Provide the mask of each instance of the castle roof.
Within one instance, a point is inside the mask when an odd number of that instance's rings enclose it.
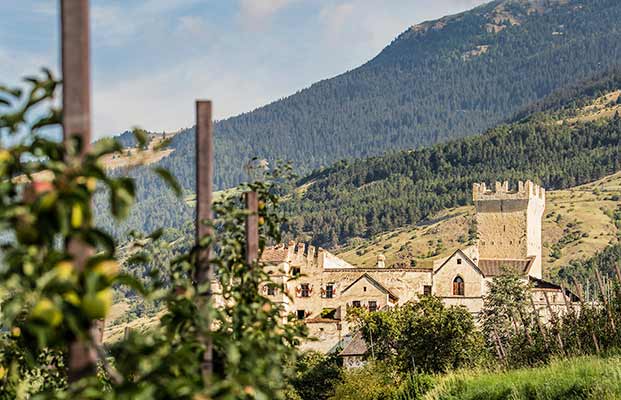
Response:
[[[529,279],[535,289],[548,290],[563,291],[565,295],[569,297],[570,301],[575,302],[580,301],[580,297],[572,292],[568,289],[554,283],[530,276]]]
[[[382,292],[389,295],[390,298],[394,301],[398,300],[398,296],[397,296],[392,292],[372,277],[367,273],[360,276],[344,289],[342,292],[343,293],[347,291],[358,282],[364,278],[368,280],[372,285]]]
[[[345,346],[339,355],[342,356],[362,356],[366,354],[368,350],[367,344],[359,330],[354,336],[350,342]]]
[[[268,263],[278,263],[290,261],[288,256],[289,252],[288,248],[283,245],[279,245],[281,246],[276,246],[265,249],[262,254],[261,261]]]
[[[478,262],[478,266],[485,277],[492,277],[505,274],[507,271],[515,273],[521,276],[527,275],[535,259],[534,256],[526,259],[480,259]]]

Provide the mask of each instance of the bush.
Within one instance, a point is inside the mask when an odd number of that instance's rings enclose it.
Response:
[[[368,364],[361,368],[344,371],[343,381],[337,386],[332,399],[338,400],[420,400],[433,386],[435,382],[433,376],[415,373],[404,375],[400,375],[388,364],[376,361]]]
[[[302,400],[324,400],[330,398],[334,393],[334,389],[341,381],[341,361],[336,353],[326,355],[316,352],[311,351],[304,354],[299,358],[295,365],[295,376],[289,381],[296,394]]]
[[[418,303],[409,303],[389,310],[363,314],[359,323],[367,343],[373,343],[373,354],[379,360],[393,363],[400,372],[407,373],[421,371],[434,373],[476,364],[483,354],[483,339],[476,327],[472,316],[465,307],[445,306],[440,298],[425,295]]]

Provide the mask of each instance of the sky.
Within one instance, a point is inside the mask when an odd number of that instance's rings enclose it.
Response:
[[[357,67],[375,56],[397,36],[411,25],[470,9],[486,1],[482,0],[91,0],[91,46],[92,58],[93,132],[95,137],[117,134],[136,126],[153,131],[172,131],[194,125],[194,99],[213,99],[215,118],[222,119],[243,113],[294,93],[320,80],[332,77]],[[0,0],[0,84],[14,85],[24,76],[34,74],[46,65],[58,74],[60,67],[58,0]]]

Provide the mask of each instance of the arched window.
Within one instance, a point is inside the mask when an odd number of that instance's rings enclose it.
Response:
[[[458,276],[454,279],[453,284],[453,295],[462,296],[464,295],[465,291],[464,284],[464,280],[459,276]]]

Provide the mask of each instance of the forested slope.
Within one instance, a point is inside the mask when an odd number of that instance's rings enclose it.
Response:
[[[291,160],[301,174],[322,165],[328,166],[339,160],[379,155],[388,150],[414,148],[479,133],[505,120],[527,105],[543,98],[555,90],[603,71],[619,62],[621,53],[621,31],[617,22],[621,19],[621,2],[613,0],[526,1],[502,0],[490,3],[465,13],[412,27],[404,32],[373,60],[358,68],[331,79],[319,82],[289,97],[253,111],[216,123],[216,185],[221,188],[229,187],[243,178],[243,163],[253,157]],[[189,130],[175,137],[173,144],[177,151],[161,163],[175,172],[186,188],[192,189],[194,184],[194,154],[193,131]]]
[[[603,82],[600,76],[621,62],[621,2],[614,0],[588,0],[548,1],[504,0],[490,3],[468,12],[409,28],[375,58],[361,67],[332,79],[320,82],[294,95],[249,113],[217,123],[215,127],[216,187],[229,187],[244,178],[243,165],[253,156],[290,160],[298,174],[304,175],[320,165],[330,166],[343,159],[393,153],[366,161],[351,161],[354,170],[369,169],[362,178],[355,172],[356,182],[336,182],[332,176],[314,186],[303,201],[304,216],[298,216],[290,229],[294,233],[312,236],[316,243],[327,245],[342,243],[352,236],[367,236],[424,218],[431,211],[467,201],[463,189],[473,177],[493,179],[502,172],[476,175],[476,162],[497,163],[495,158],[485,158],[491,150],[499,160],[498,168],[517,168],[518,164],[544,162],[559,149],[546,143],[558,130],[568,141],[575,135],[578,142],[570,144],[570,152],[585,144],[586,165],[600,157],[613,157],[605,144],[582,143],[601,131],[598,126],[580,128],[590,132],[584,136],[565,127],[533,123],[496,129],[492,145],[482,143],[488,139],[465,140],[409,153],[401,153],[394,149],[414,149],[482,132],[503,122],[522,119],[538,111],[571,108],[592,92],[618,85],[618,74]],[[138,205],[129,223],[119,227],[106,217],[99,218],[103,225],[119,232],[132,228],[146,230],[157,225],[180,227],[191,213],[184,202],[173,199],[158,179],[144,168],[137,168],[130,172],[138,181]],[[170,155],[157,163],[174,174],[188,193],[194,193],[195,163],[194,133],[190,128],[172,137]],[[558,173],[567,177],[566,182],[557,177],[543,182],[558,187],[597,178],[614,169],[614,162],[603,160],[604,165],[579,167],[571,161],[567,170]],[[426,171],[445,182],[454,172],[468,175],[430,193],[419,178]],[[368,198],[366,183],[377,181],[391,182],[382,198]],[[512,133],[502,131],[516,128],[524,138],[515,143]],[[576,87],[575,83],[595,76],[598,81]],[[420,169],[416,176],[403,172],[404,168]],[[354,193],[348,193],[349,184],[361,187]],[[536,140],[538,128],[547,134]],[[453,161],[462,163],[461,169],[454,169]],[[331,171],[339,171],[345,164],[339,163]],[[341,192],[350,199],[338,201]],[[403,192],[411,193],[406,204]],[[514,177],[522,177],[524,170],[519,170]],[[308,201],[326,202],[309,206]],[[324,175],[314,174],[312,181]]]
[[[506,179],[512,181],[531,179],[550,189],[566,188],[592,181],[621,170],[621,118],[618,112],[620,98],[618,90],[607,107],[616,110],[611,117],[592,120],[587,112],[602,111],[591,106],[585,109],[564,107],[556,112],[537,113],[517,123],[501,125],[480,136],[456,140],[418,150],[395,152],[383,156],[348,162],[341,162],[330,168],[313,173],[299,182],[301,188],[294,201],[288,202],[292,219],[289,230],[293,236],[306,238],[323,247],[334,247],[356,237],[370,238],[379,233],[416,223],[429,217],[443,209],[471,203],[471,187],[474,182],[490,182]],[[586,98],[574,99],[573,104],[587,102]]]

